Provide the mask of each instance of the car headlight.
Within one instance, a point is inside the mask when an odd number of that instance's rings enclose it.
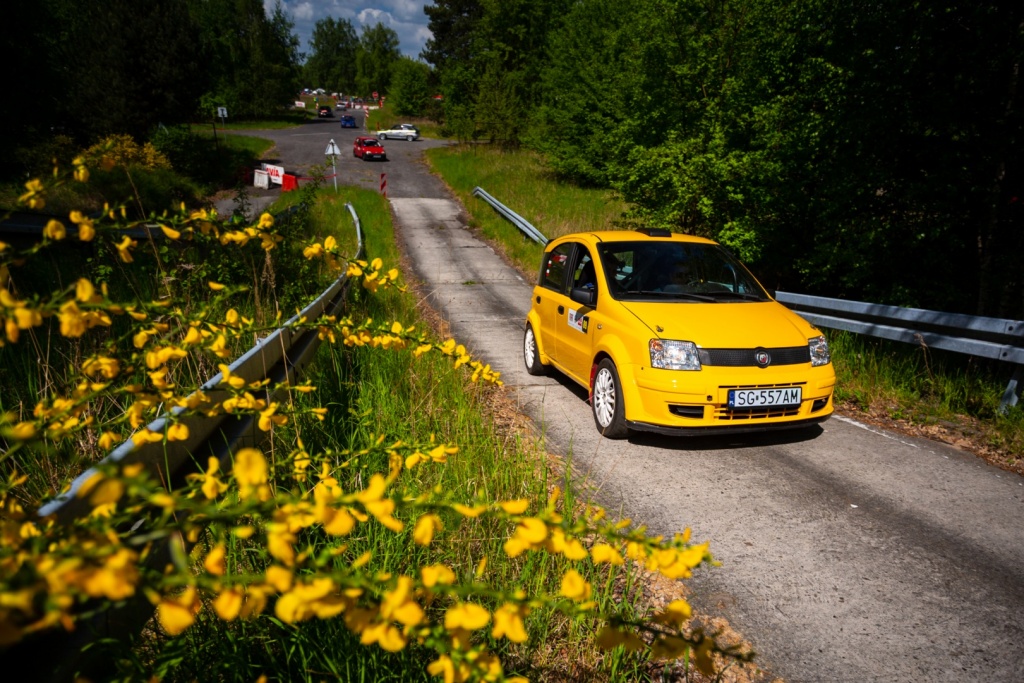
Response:
[[[701,365],[698,354],[697,346],[693,342],[672,340],[652,339],[648,342],[652,367],[656,368],[674,370],[701,370]]]
[[[811,361],[812,367],[827,365],[830,361],[830,353],[827,340],[824,336],[818,336],[808,340]]]

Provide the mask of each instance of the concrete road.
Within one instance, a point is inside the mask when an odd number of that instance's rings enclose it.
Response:
[[[708,540],[722,567],[704,571],[690,581],[695,605],[707,614],[724,616],[753,643],[763,667],[792,683],[816,681],[1024,681],[1024,480],[944,445],[883,432],[840,416],[810,430],[778,435],[682,439],[643,434],[624,442],[603,441],[596,431],[584,391],[559,376],[532,378],[523,369],[521,341],[531,286],[492,249],[464,227],[459,204],[419,161],[419,150],[439,142],[390,142],[387,165],[348,159],[339,167],[346,182],[372,187],[379,170],[387,170],[389,194],[399,230],[416,274],[459,341],[503,374],[509,394],[534,421],[548,450],[565,454],[586,477],[603,505],[657,533],[669,534],[692,526],[694,540]],[[319,159],[330,136],[343,146],[347,134],[313,125],[298,130],[273,132],[281,159],[289,169]]]

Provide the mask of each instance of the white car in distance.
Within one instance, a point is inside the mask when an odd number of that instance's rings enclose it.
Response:
[[[390,138],[403,139],[409,141],[413,141],[420,138],[420,134],[417,128],[411,124],[404,123],[397,125],[391,129],[378,131],[377,136],[379,140],[392,139]]]

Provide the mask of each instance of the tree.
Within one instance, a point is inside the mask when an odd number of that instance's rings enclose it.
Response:
[[[431,92],[428,85],[430,74],[430,67],[422,62],[405,57],[401,57],[395,64],[391,84],[388,106],[394,108],[395,112],[402,116],[421,116],[425,114],[432,101]]]
[[[159,123],[180,123],[188,120],[204,87],[203,53],[194,46],[197,29],[184,4],[171,0],[113,0],[101,3],[82,3],[65,0],[50,0],[56,26],[50,28],[62,36],[52,44],[56,58],[53,66],[62,72],[56,80],[62,83],[61,99],[74,104],[64,122],[83,138],[92,139],[111,133],[127,133],[138,138],[144,137]]]
[[[401,57],[398,34],[378,21],[377,25],[364,27],[357,59],[357,86],[364,95],[376,91],[382,96],[389,91],[394,66]]]
[[[311,53],[306,63],[306,76],[310,84],[333,91],[349,92],[355,89],[357,72],[356,68],[359,43],[355,30],[347,19],[337,19],[329,17],[317,21],[313,31],[310,43]]]
[[[299,41],[292,32],[293,26],[278,1],[269,18],[261,0],[189,0],[189,8],[198,26],[200,48],[209,56],[206,63],[211,80],[204,102],[226,106],[233,117],[241,118],[256,117],[291,103],[298,88],[299,60]],[[199,112],[203,118],[212,117],[212,111]]]

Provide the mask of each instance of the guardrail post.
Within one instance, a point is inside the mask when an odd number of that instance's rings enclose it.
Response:
[[[1018,366],[1013,375],[1001,399],[1000,405],[998,410],[1000,414],[1004,414],[1018,403],[1018,394],[1017,390],[1021,380],[1024,380],[1024,366]]]

